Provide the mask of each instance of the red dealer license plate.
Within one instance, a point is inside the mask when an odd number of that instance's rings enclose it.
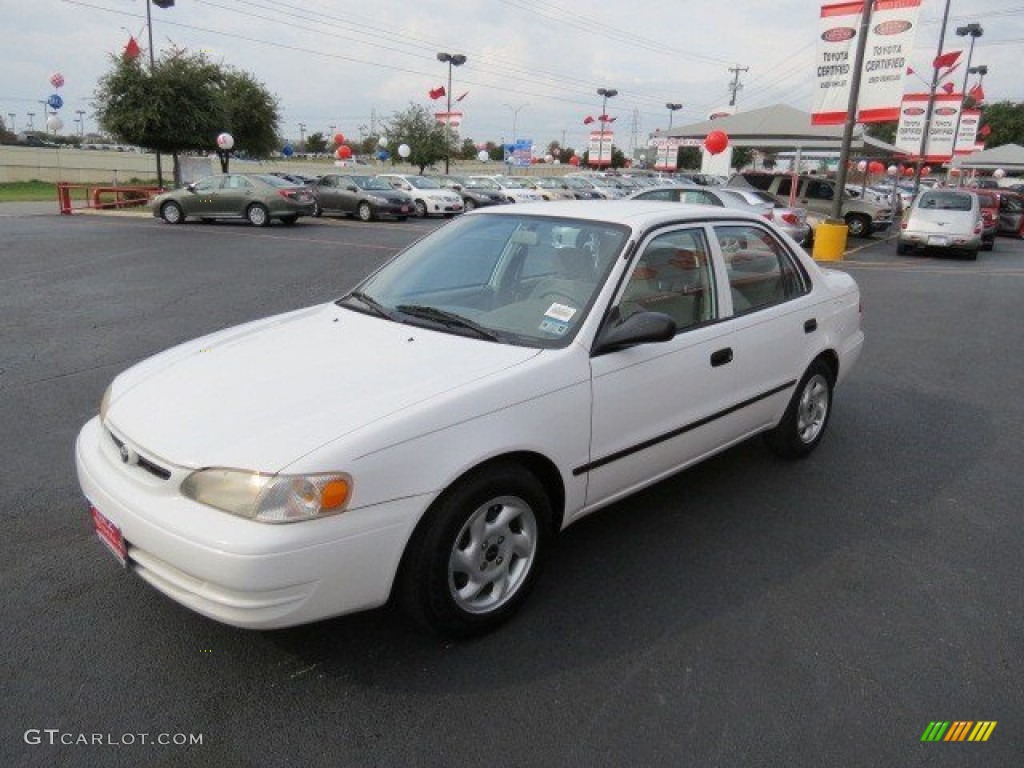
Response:
[[[96,533],[101,541],[108,547],[124,568],[127,563],[127,545],[120,529],[95,508],[91,505],[90,510]]]

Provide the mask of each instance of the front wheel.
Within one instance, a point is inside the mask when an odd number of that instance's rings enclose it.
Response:
[[[357,208],[357,214],[360,221],[369,222],[374,219],[373,207],[367,202],[361,202]]]
[[[521,606],[538,575],[551,530],[551,508],[547,494],[537,478],[517,464],[503,463],[481,468],[453,486],[436,501],[414,535],[405,554],[396,588],[399,602],[414,618],[433,630],[452,637],[464,637],[488,631],[503,623]]]
[[[425,218],[428,216],[428,212],[427,207],[425,202],[421,200],[416,200],[414,203],[415,211],[415,215],[420,218]]]
[[[177,202],[170,201],[163,204],[160,210],[162,218],[169,224],[180,224],[184,222],[185,218],[182,208]]]
[[[860,214],[850,214],[846,217],[846,221],[848,228],[849,236],[860,238],[869,236],[871,232],[871,221],[867,216]]]
[[[246,217],[253,226],[262,227],[267,227],[270,223],[269,211],[261,204],[252,204],[246,211]]]
[[[830,417],[834,379],[833,370],[819,358],[813,362],[801,380],[779,424],[765,436],[768,445],[777,454],[785,458],[801,458],[810,454],[823,438]]]
[[[464,212],[470,212],[476,209],[477,204],[474,200],[470,199],[466,199],[464,202]]]

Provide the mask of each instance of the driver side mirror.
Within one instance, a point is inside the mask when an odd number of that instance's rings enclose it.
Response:
[[[194,193],[196,190],[196,184],[194,183],[189,183],[186,187],[187,190]]]
[[[670,341],[676,335],[677,327],[674,319],[665,313],[644,311],[633,314],[620,323],[606,325],[599,334],[592,355],[597,356],[621,349],[642,344]]]

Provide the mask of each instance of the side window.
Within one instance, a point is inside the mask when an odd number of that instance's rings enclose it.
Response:
[[[709,262],[709,251],[703,229],[689,229],[657,236],[648,243],[638,259],[620,298],[619,311],[623,319],[641,311],[661,312],[673,318],[679,331],[717,317],[713,277]]]
[[[677,198],[677,194],[676,190],[668,189],[660,189],[642,193],[639,197],[639,199],[647,200],[666,201],[675,201]]]
[[[834,191],[832,185],[827,182],[816,180],[810,180],[807,185],[806,197],[821,200],[832,200]]]
[[[220,177],[205,177],[195,184],[195,191],[199,193],[208,193],[220,188],[221,183],[223,179]]]
[[[693,204],[706,205],[721,205],[718,201],[710,197],[702,190],[692,190],[688,189],[682,191],[680,198],[680,202]]]
[[[809,284],[805,274],[793,257],[769,232],[754,225],[724,225],[713,228],[722,252],[729,280],[734,314],[741,314],[789,300],[807,292]]]
[[[776,194],[782,196],[790,196],[792,188],[792,178],[786,177],[784,178],[780,178]]]

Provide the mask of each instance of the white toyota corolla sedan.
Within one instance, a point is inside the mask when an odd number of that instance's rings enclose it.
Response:
[[[778,453],[797,458],[812,451],[826,432],[836,387],[854,366],[863,344],[858,286],[846,273],[823,269],[761,216],[733,210],[658,202],[573,202],[496,207],[456,219],[404,250],[341,299],[218,332],[151,357],[116,377],[76,442],[77,470],[97,533],[123,565],[181,604],[222,622],[249,628],[285,627],[378,606],[394,598],[428,627],[456,636],[488,630],[520,607],[539,572],[553,535],[574,521],[758,433]]]

